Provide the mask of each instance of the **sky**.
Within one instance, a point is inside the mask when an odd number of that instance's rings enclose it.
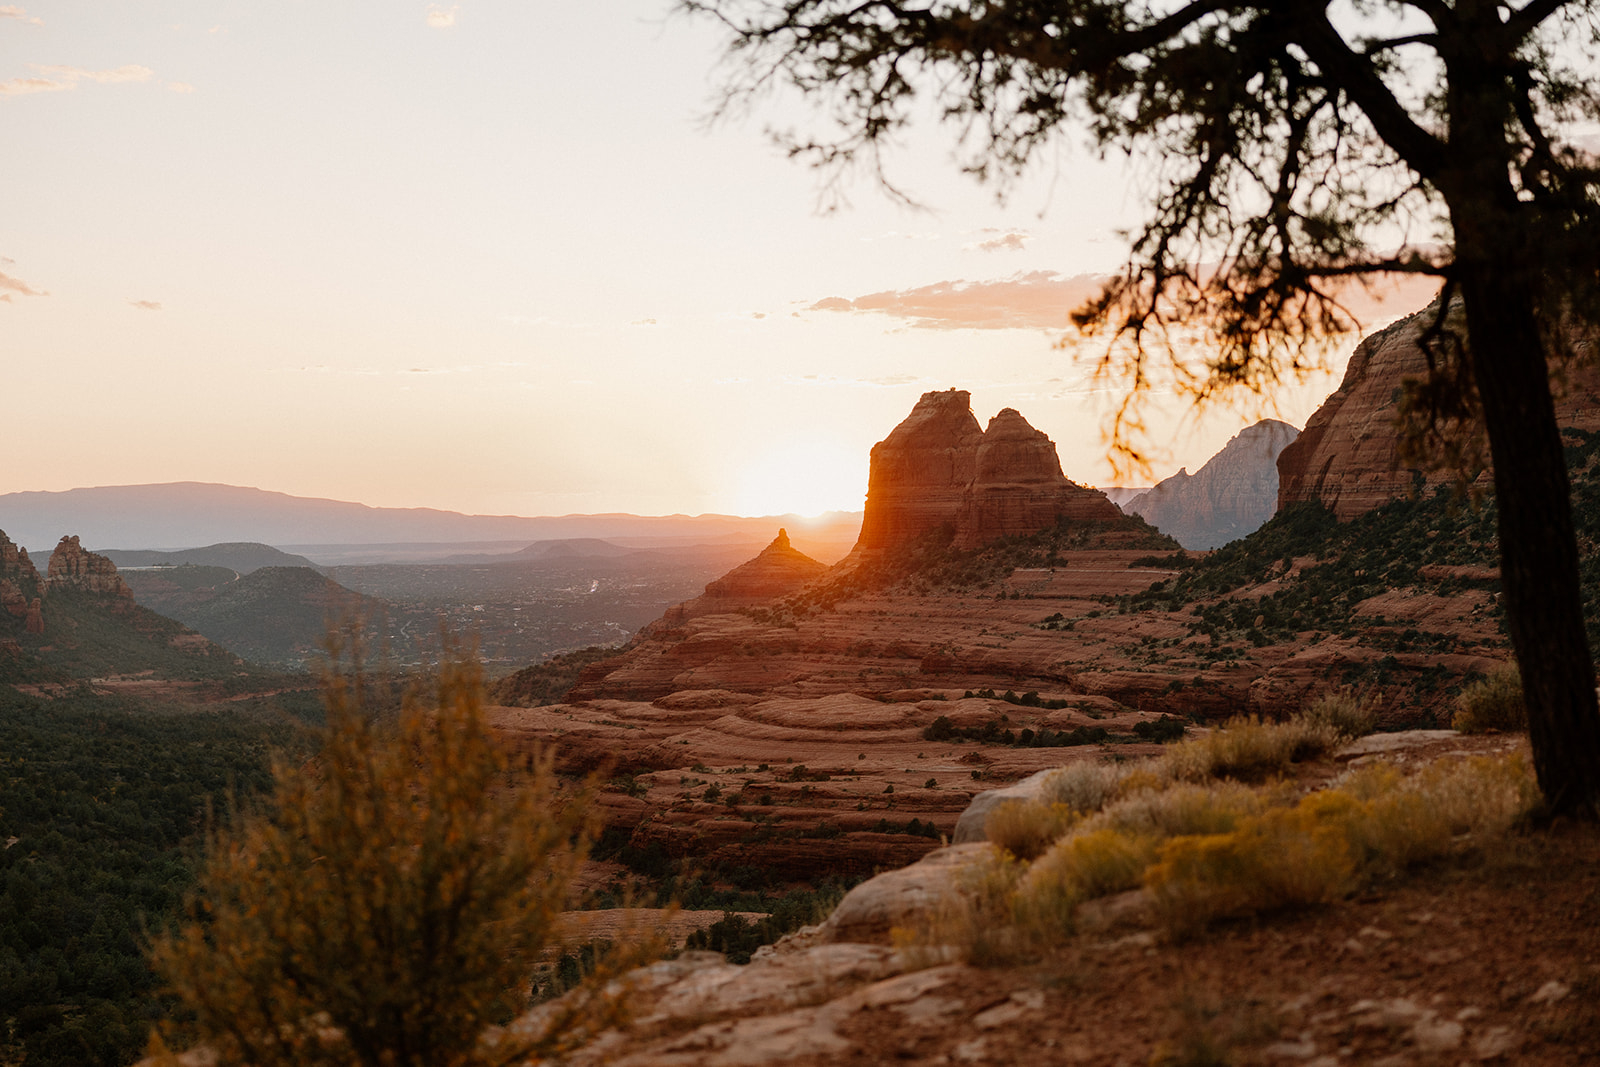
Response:
[[[1090,485],[1139,484],[1108,467],[1102,429],[1114,394],[1094,387],[1065,318],[1094,275],[1117,268],[1150,186],[1140,170],[1065,140],[1003,197],[957,173],[949,137],[934,126],[912,132],[889,165],[921,207],[897,205],[865,178],[843,187],[846,203],[830,211],[816,173],[785,157],[764,131],[807,122],[803,102],[777,99],[743,117],[711,123],[722,42],[716,27],[671,14],[667,0],[341,0],[34,0],[0,4],[0,203],[0,360],[9,453],[0,466],[0,492],[178,481],[218,482],[386,506],[423,506],[486,514],[768,514],[861,508],[870,451],[929,389],[967,388],[980,422],[1012,406],[1055,440],[1067,476]],[[1336,383],[1352,337],[1326,374],[1277,395],[1275,408],[1217,409],[1197,419],[1178,403],[1153,424],[1154,478],[1197,467],[1242,427],[1267,414],[1301,425]],[[1416,309],[1426,296],[1385,306],[1375,323]]]

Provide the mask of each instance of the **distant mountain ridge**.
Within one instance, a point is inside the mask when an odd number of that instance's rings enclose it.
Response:
[[[1190,550],[1211,550],[1252,533],[1276,513],[1279,493],[1278,455],[1300,435],[1298,429],[1286,423],[1268,418],[1243,429],[1191,476],[1186,469],[1121,504],[1123,512],[1137,514]]]
[[[267,567],[299,567],[321,570],[316,564],[303,556],[287,553],[269,545],[253,542],[230,542],[176,551],[106,549],[101,553],[122,569],[145,567],[174,566],[185,564],[228,568],[242,575]]]
[[[388,508],[214,483],[176,482],[141,485],[81,488],[58,492],[19,492],[0,495],[0,523],[17,543],[39,550],[53,546],[63,531],[76,531],[88,546],[176,550],[221,543],[256,542],[271,545],[364,544],[420,542],[532,541],[580,538],[693,538],[706,541],[727,537],[765,544],[775,526],[785,525],[798,534],[830,527],[858,527],[861,513],[837,512],[813,519],[789,515],[752,518],[721,515],[642,516],[611,514],[540,517],[470,515],[430,508]],[[844,534],[824,534],[832,540],[854,540],[855,528]]]

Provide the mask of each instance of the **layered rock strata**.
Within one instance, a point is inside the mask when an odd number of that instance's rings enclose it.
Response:
[[[1277,458],[1298,436],[1300,431],[1285,422],[1265,419],[1239,432],[1192,476],[1185,469],[1121,505],[1124,513],[1137,514],[1190,550],[1210,550],[1252,533],[1275,514],[1278,504],[1279,478]]]
[[[943,526],[951,527],[956,548],[975,548],[1003,536],[1032,533],[1062,519],[1081,521],[1115,521],[1121,514],[1101,492],[1074,483],[1064,476],[1053,442],[1013,409],[1003,409],[982,429],[970,409],[970,392],[954,389],[924,394],[906,419],[872,449],[867,500],[857,553],[881,551],[906,544]]]
[[[1364,339],[1353,352],[1341,384],[1308,421],[1300,436],[1279,454],[1279,507],[1319,500],[1344,521],[1427,486],[1446,483],[1454,477],[1453,471],[1419,469],[1399,462],[1397,418],[1400,389],[1407,379],[1423,379],[1428,373],[1427,356],[1417,342],[1437,314],[1432,306]],[[1592,432],[1600,429],[1600,373],[1589,360],[1552,379],[1560,425]]]

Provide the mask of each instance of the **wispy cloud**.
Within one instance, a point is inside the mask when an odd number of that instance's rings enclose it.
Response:
[[[195,87],[191,84],[186,82],[177,81],[168,83],[167,89],[173,92],[183,94],[194,93]]]
[[[426,14],[425,19],[428,26],[437,29],[446,29],[453,28],[456,24],[460,4],[448,6],[437,4],[430,4]]]
[[[50,295],[46,292],[34,289],[22,280],[4,273],[0,273],[0,301],[11,302],[14,295],[41,297]]]
[[[132,300],[128,302],[133,307],[149,311],[162,311],[162,305],[160,302],[148,300]]]
[[[95,71],[71,66],[30,64],[37,75],[0,81],[0,96],[23,95],[72,89],[83,81],[103,83],[140,82],[148,81],[154,73],[151,69],[140,65],[131,64],[108,70]]]
[[[1108,276],[1088,274],[1065,277],[1050,271],[1032,271],[997,280],[939,282],[913,289],[879,292],[852,299],[834,296],[813,303],[804,310],[879,314],[896,318],[918,329],[1026,329],[1067,330],[1070,312],[1098,295]],[[1439,289],[1437,279],[1409,275],[1373,282],[1370,288],[1352,281],[1337,292],[1339,300],[1365,330],[1425,305]]]
[[[994,281],[945,281],[913,289],[880,292],[853,299],[830,297],[813,304],[806,310],[881,314],[904,320],[915,327],[935,329],[1056,329],[1068,326],[1068,313],[1098,292],[1106,277],[1099,275],[1063,277],[1051,271],[1034,271]]]
[[[979,231],[980,239],[963,245],[963,250],[974,250],[986,252],[1023,251],[1027,242],[1034,236],[1026,230],[1011,229],[985,228]]]
[[[32,25],[43,25],[42,19],[35,17],[30,17],[22,7],[14,5],[0,5],[0,18],[10,18],[17,19]]]

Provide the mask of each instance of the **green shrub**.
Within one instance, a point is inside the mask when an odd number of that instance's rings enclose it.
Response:
[[[1452,728],[1464,733],[1477,733],[1489,730],[1518,731],[1527,729],[1526,711],[1520,675],[1515,666],[1507,666],[1496,670],[1483,679],[1465,687],[1457,699],[1458,710],[1452,720]]]

